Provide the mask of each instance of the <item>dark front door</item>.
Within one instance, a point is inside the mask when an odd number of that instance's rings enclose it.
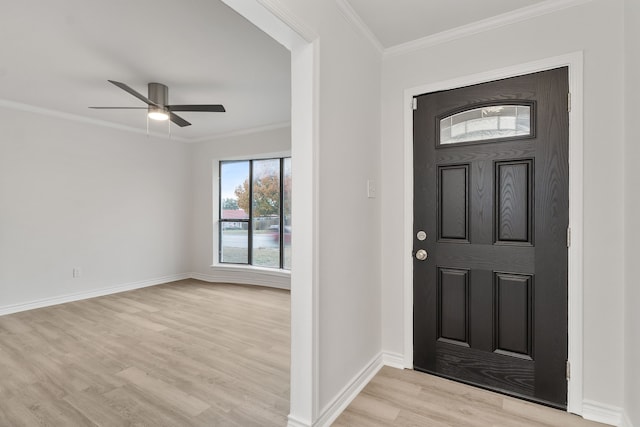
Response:
[[[566,408],[567,316],[568,145],[568,69],[558,69],[418,96],[414,119],[414,365],[416,369],[561,408]]]

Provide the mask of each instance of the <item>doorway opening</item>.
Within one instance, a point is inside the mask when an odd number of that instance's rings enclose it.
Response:
[[[226,4],[285,47],[291,51],[291,72],[292,88],[291,147],[293,186],[292,191],[292,217],[295,221],[291,244],[293,254],[291,273],[291,315],[290,424],[309,425],[315,420],[318,412],[317,347],[318,340],[317,325],[317,273],[315,269],[318,263],[317,232],[317,146],[316,123],[318,75],[318,36],[281,5],[266,1],[254,0],[221,0]],[[295,253],[304,253],[305,257],[295,257]]]

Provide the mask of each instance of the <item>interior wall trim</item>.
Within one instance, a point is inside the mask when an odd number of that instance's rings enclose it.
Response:
[[[628,412],[624,411],[622,415],[622,419],[619,427],[634,427],[629,417]]]
[[[291,288],[291,280],[289,272],[280,272],[276,271],[272,272],[258,271],[253,271],[250,269],[234,268],[214,267],[211,274],[190,273],[190,278],[204,281],[212,283],[223,283],[242,284],[256,286],[262,286],[290,290]]]
[[[594,0],[547,0],[540,3],[518,9],[489,18],[427,36],[425,37],[390,47],[384,50],[383,56],[385,59],[423,49],[447,42],[516,23],[569,8],[585,4]]]
[[[405,261],[403,266],[404,358],[404,367],[413,370],[413,258],[411,254],[413,239],[413,120],[412,100],[415,96],[437,91],[445,90],[527,74],[565,66],[569,67],[569,89],[571,93],[571,111],[569,115],[569,223],[571,230],[571,244],[568,250],[569,263],[568,268],[568,357],[571,367],[571,378],[568,382],[568,412],[583,415],[583,302],[584,202],[583,187],[584,183],[583,134],[583,51],[576,52],[458,78],[404,89],[404,208],[405,212],[403,221]]]
[[[40,308],[47,307],[77,301],[124,292],[167,283],[192,278],[189,273],[169,275],[151,279],[121,284],[91,291],[74,293],[40,299],[24,303],[2,306],[0,306],[0,316]]]
[[[288,420],[287,427],[311,427],[311,424],[308,423],[303,421],[296,418],[290,414],[288,417]]]
[[[347,0],[335,0],[339,10],[345,19],[359,32],[365,37],[380,55],[384,54],[385,48],[373,32],[364,22],[357,12],[353,8]]]
[[[33,106],[28,104],[20,103],[12,101],[0,99],[0,108],[4,108],[47,116],[69,121],[97,126],[104,127],[127,132],[147,136],[147,129],[140,129],[110,122],[103,120],[95,119],[74,114],[62,112],[45,108]],[[149,135],[161,139],[185,142],[190,140],[181,137],[153,132],[149,132]]]
[[[255,127],[246,129],[223,133],[213,135],[204,137],[191,139],[187,140],[187,142],[192,143],[207,142],[227,138],[239,136],[248,135],[276,130],[291,127],[291,122],[287,121],[263,126]]]
[[[391,352],[382,352],[383,361],[384,365],[392,367],[398,369],[405,369],[404,362],[404,358],[403,354]]]
[[[169,135],[165,133],[151,132],[147,133],[146,129],[142,129],[118,124],[103,120],[91,118],[30,105],[7,100],[0,99],[0,108],[2,108],[47,116],[68,121],[113,129],[144,136],[150,135],[156,138],[187,143],[195,143],[211,141],[231,137],[245,135],[291,127],[291,121],[244,129],[197,138],[186,138],[175,135]]]
[[[346,385],[322,410],[317,420],[313,425],[316,427],[329,427],[348,406],[384,365],[384,358],[383,353],[379,353],[365,365],[365,367],[350,380]]]
[[[146,280],[126,283],[90,291],[67,294],[53,297],[45,298],[23,303],[0,306],[0,316],[30,310],[99,297],[168,283],[188,279],[194,279],[212,283],[225,283],[261,286],[290,290],[290,274],[286,272],[272,271],[249,271],[245,269],[228,269],[220,268],[213,274],[208,275],[197,273],[184,273],[164,276]]]
[[[583,402],[583,418],[588,420],[606,424],[619,427],[633,427],[625,413],[624,409],[619,407],[598,402],[586,399]]]
[[[284,24],[287,28],[281,31],[288,33],[279,37],[275,34],[269,33],[276,41],[283,43],[285,38],[292,43],[285,46],[291,50],[295,50],[297,41],[293,37],[299,37],[308,42],[312,42],[318,38],[317,32],[304,21],[297,16],[284,4],[279,0],[255,0],[270,13],[273,17],[278,19],[280,24]],[[237,7],[237,3],[244,0],[224,0],[228,5],[231,1],[236,3],[233,8],[238,11]],[[296,35],[292,37],[291,31]],[[253,24],[257,23],[250,19]]]

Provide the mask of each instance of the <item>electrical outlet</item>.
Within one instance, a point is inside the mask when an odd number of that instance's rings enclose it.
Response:
[[[80,267],[77,267],[73,268],[73,278],[77,278],[81,277],[82,273],[82,271]]]

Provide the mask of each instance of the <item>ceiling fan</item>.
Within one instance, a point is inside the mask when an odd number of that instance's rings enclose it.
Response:
[[[148,118],[161,121],[169,119],[174,123],[181,127],[188,126],[192,124],[174,113],[175,111],[190,112],[224,112],[226,111],[223,105],[217,104],[191,105],[168,105],[168,87],[164,84],[152,82],[148,84],[148,97],[146,97],[125,84],[117,81],[109,80],[109,82],[134,96],[147,104],[147,107],[88,107],[94,109],[148,109]]]

